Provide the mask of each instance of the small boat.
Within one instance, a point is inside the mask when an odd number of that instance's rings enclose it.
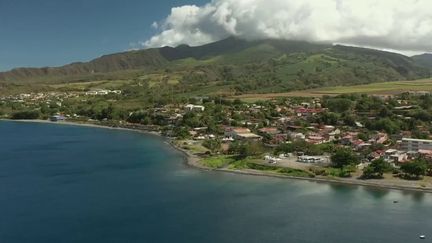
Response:
[[[392,202],[396,204],[397,203],[399,203],[399,201],[395,200]]]
[[[424,235],[420,235],[419,238],[422,239],[426,239],[426,236]]]

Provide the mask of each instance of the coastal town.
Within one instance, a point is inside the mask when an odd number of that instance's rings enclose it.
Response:
[[[428,213],[432,204],[432,0],[177,0],[145,1],[85,0],[81,1],[53,0],[0,0],[0,243],[146,243],[264,243],[410,243],[431,241],[432,221]]]
[[[89,90],[84,92],[55,92],[22,94],[0,97],[0,114],[7,119],[39,119],[57,122],[65,121],[79,123],[86,123],[156,132],[170,138],[175,146],[191,155],[199,158],[198,166],[209,169],[259,171],[297,177],[318,178],[322,177],[339,178],[354,178],[364,180],[404,180],[421,188],[429,187],[432,164],[431,114],[428,110],[432,101],[432,96],[426,92],[414,92],[397,95],[348,95],[311,98],[285,98],[252,102],[244,102],[238,99],[215,97],[196,97],[188,99],[186,103],[178,102],[132,110],[116,107],[117,100],[121,100],[125,97],[121,90]],[[98,110],[84,110],[79,108],[97,101],[99,99],[109,100]]]

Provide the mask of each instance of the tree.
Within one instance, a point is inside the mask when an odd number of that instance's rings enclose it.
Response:
[[[140,111],[137,112],[133,112],[127,119],[128,122],[135,123],[140,123],[146,125],[147,125],[152,122],[149,116],[146,112]]]
[[[350,100],[346,98],[327,98],[329,99],[325,100],[325,105],[330,111],[338,113],[341,113],[349,111],[352,107],[353,106],[353,102]]]
[[[114,108],[112,104],[109,104],[109,106],[104,108],[100,110],[100,112],[96,115],[98,120],[108,119],[112,119],[113,117]]]
[[[249,142],[247,143],[233,143],[230,145],[229,152],[232,154],[236,154],[239,160],[244,159],[251,156],[257,156],[262,154],[263,153],[263,149],[259,143],[253,142]]]
[[[395,121],[391,119],[387,118],[383,118],[376,121],[369,121],[366,125],[368,129],[381,131],[382,130],[390,134],[394,134],[400,131],[400,125]]]
[[[190,134],[188,129],[184,127],[175,127],[173,131],[173,135],[179,139],[186,139],[190,137]]]
[[[415,111],[412,116],[418,120],[424,121],[427,122],[431,120],[432,118],[432,117],[429,112],[425,111],[427,110],[420,109],[416,111]]]
[[[11,119],[19,120],[22,119],[38,119],[40,115],[41,114],[37,111],[21,111],[12,114]]]
[[[410,163],[403,164],[401,167],[402,172],[404,172],[406,177],[412,179],[410,178],[418,179],[426,174],[428,167],[427,162],[421,159],[418,159]]]
[[[187,126],[192,128],[199,127],[203,125],[202,122],[201,118],[194,112],[187,112],[183,117],[182,123]]]
[[[428,176],[432,176],[432,163],[428,163],[427,174]]]
[[[362,178],[367,179],[379,179],[383,178],[383,174],[390,169],[390,165],[383,159],[382,158],[372,161],[372,163],[363,170],[363,173]]]
[[[368,141],[370,137],[369,136],[367,133],[360,133],[357,135],[358,139],[360,139],[364,141]]]
[[[337,125],[338,122],[340,118],[340,115],[337,113],[330,112],[326,112],[322,114],[321,117],[320,121],[325,124],[332,125]]]
[[[333,167],[338,168],[342,168],[349,165],[357,164],[359,163],[359,159],[358,157],[352,150],[343,148],[344,149],[337,149],[335,153],[331,156]]]
[[[208,139],[203,142],[203,146],[210,150],[213,153],[218,152],[221,148],[221,142],[220,140]]]

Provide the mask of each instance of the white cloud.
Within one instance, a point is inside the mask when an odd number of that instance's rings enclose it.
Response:
[[[146,47],[175,46],[181,44],[200,45],[232,36],[248,39],[276,38],[298,40],[334,42],[402,51],[417,51],[432,52],[432,1],[428,0],[215,0],[203,6],[188,5],[173,8],[170,15],[156,26],[160,32],[141,44]]]

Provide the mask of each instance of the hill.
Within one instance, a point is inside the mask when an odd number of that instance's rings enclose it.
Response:
[[[411,58],[419,65],[426,67],[430,69],[432,69],[432,54],[424,54],[420,55],[414,56]]]
[[[282,40],[266,40],[248,41],[235,38],[229,38],[224,40],[201,46],[193,47],[182,45],[175,48],[166,47],[126,52],[103,56],[87,63],[74,63],[62,67],[30,68],[19,68],[6,72],[0,73],[0,81],[12,83],[60,83],[82,81],[113,80],[140,80],[147,83],[151,86],[168,83],[174,85],[179,85],[184,92],[211,93],[216,90],[223,93],[276,92],[341,85],[364,84],[381,81],[410,80],[429,77],[430,73],[427,68],[419,66],[414,59],[399,54],[369,49],[345,46]]]

